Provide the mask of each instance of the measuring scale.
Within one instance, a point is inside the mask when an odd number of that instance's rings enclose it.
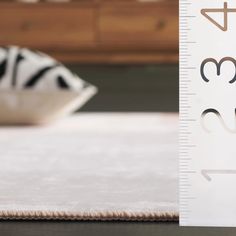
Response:
[[[230,0],[226,1],[218,0],[180,0],[180,122],[180,135],[179,139],[180,151],[179,171],[180,187],[180,225],[185,226],[236,226],[236,0]]]

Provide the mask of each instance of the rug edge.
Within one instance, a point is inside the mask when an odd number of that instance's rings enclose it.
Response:
[[[179,222],[179,214],[176,212],[157,212],[149,213],[151,212],[145,213],[132,213],[124,211],[120,212],[83,212],[85,213],[77,212],[73,212],[51,211],[0,211],[0,220],[53,220],[84,221],[144,221],[167,222]]]

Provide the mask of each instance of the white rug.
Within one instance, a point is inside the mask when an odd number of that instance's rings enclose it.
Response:
[[[178,167],[177,146],[178,114],[140,113],[80,113],[49,126],[37,127],[0,127],[0,219],[57,219],[80,220],[146,220],[167,221],[178,220],[178,190],[177,171]]]

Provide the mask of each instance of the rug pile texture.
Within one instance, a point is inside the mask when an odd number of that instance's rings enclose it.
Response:
[[[174,221],[178,220],[178,186],[177,173],[178,165],[177,148],[178,114],[150,113],[80,113],[51,125],[34,127],[0,127],[0,207],[0,219],[43,219],[76,220],[109,220]]]

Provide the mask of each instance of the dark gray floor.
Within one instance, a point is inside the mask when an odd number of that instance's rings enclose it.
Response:
[[[146,236],[236,236],[236,229],[232,228],[219,228],[183,227],[179,227],[177,223],[146,223],[108,222],[109,223],[101,222],[0,222],[0,235],[3,236],[79,236]]]

